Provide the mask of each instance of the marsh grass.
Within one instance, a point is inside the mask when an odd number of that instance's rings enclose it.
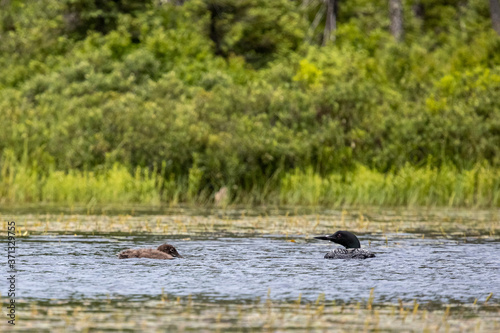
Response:
[[[0,173],[0,187],[1,201],[5,203],[15,203],[48,202],[66,204],[82,203],[91,205],[95,203],[132,203],[159,204],[161,200],[161,190],[165,182],[159,175],[156,169],[151,171],[145,168],[137,167],[132,174],[124,166],[117,164],[99,171],[85,171],[71,170],[67,172],[52,170],[46,174],[41,173],[36,166],[29,167],[26,163],[10,163],[4,160]],[[171,200],[175,200],[175,191],[170,191],[171,185],[167,182],[165,193]]]
[[[237,186],[224,186],[220,188],[213,188],[202,183],[203,171],[196,164],[191,168],[187,177],[177,177],[172,174],[166,175],[163,167],[144,168],[138,167],[131,171],[126,167],[117,163],[94,171],[80,170],[60,171],[51,169],[44,173],[37,165],[31,165],[25,161],[18,162],[4,153],[0,170],[0,203],[11,204],[44,203],[97,205],[102,204],[130,204],[167,205],[192,204],[207,206],[221,205],[215,198],[222,188],[227,189],[227,196],[223,203],[224,207],[236,204],[252,205],[261,204],[315,206],[354,206],[459,207],[500,207],[500,169],[496,169],[484,164],[478,164],[470,170],[461,171],[451,166],[418,168],[408,165],[396,171],[392,171],[384,174],[359,165],[354,171],[342,174],[336,173],[321,177],[310,168],[304,171],[298,170],[273,177],[262,187],[256,186],[248,191],[238,190]]]
[[[343,175],[338,174],[322,177],[315,173],[310,169],[287,174],[282,180],[280,192],[280,202],[284,204],[323,205],[377,205],[408,206],[491,207],[500,207],[500,170],[479,163],[472,170],[460,171],[450,165],[439,168],[428,167],[418,168],[408,165],[398,170],[383,174],[361,166],[354,171]]]
[[[373,303],[373,299],[362,299],[352,304],[345,304],[326,299],[320,295],[316,301],[278,301],[268,298],[264,300],[256,299],[243,302],[227,301],[209,301],[188,296],[182,297],[168,295],[162,291],[160,296],[141,301],[109,296],[104,299],[61,300],[39,301],[22,300],[17,301],[18,313],[16,328],[26,331],[30,330],[55,332],[78,331],[106,331],[110,330],[162,332],[166,330],[185,331],[279,331],[297,330],[339,332],[403,331],[444,332],[453,331],[474,332],[497,332],[500,327],[499,304],[458,305],[446,304],[437,306],[416,303],[382,304]],[[2,321],[0,328],[6,329],[6,321]]]

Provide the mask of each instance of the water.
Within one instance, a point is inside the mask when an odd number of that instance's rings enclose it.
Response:
[[[244,301],[267,296],[269,289],[271,299],[286,300],[297,299],[301,293],[302,299],[314,300],[323,292],[326,299],[347,302],[355,302],[367,298],[371,288],[375,288],[375,302],[413,301],[472,303],[476,297],[483,301],[492,292],[491,303],[500,301],[500,241],[497,237],[455,238],[434,236],[422,238],[422,234],[403,233],[358,235],[362,245],[376,253],[376,258],[364,260],[325,260],[322,255],[338,245],[301,236],[246,235],[217,232],[201,234],[189,237],[185,235],[169,237],[155,235],[127,236],[112,234],[94,236],[36,235],[17,239],[18,297],[37,299],[99,298],[122,296],[132,299],[146,299],[160,295],[163,287],[167,295],[181,296],[192,295],[219,301]],[[156,247],[164,242],[173,244],[185,258],[172,260],[133,259],[119,260],[116,256],[119,251],[129,248]],[[1,291],[6,290],[6,281],[1,279]]]

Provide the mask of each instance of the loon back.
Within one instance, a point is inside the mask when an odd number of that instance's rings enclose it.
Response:
[[[138,258],[161,259],[166,259],[183,258],[177,251],[174,246],[168,244],[164,244],[155,249],[130,249],[122,251],[118,254],[118,259]]]
[[[127,249],[129,250],[124,250],[119,253],[118,255],[118,259],[140,258],[159,259],[174,259],[174,257],[167,253],[160,251],[156,249]]]
[[[338,248],[334,250],[333,250],[325,255],[324,258],[327,259],[362,259],[371,258],[375,257],[375,254],[367,250],[359,248],[354,248],[348,249],[342,248]]]

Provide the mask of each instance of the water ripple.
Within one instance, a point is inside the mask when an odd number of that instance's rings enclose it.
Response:
[[[360,237],[362,244],[370,244],[370,249],[377,254],[376,258],[365,260],[325,260],[322,256],[335,245],[298,236],[291,242],[282,236],[256,237],[207,236],[189,239],[175,238],[162,240],[175,245],[184,258],[166,261],[143,259],[117,260],[116,253],[127,248],[150,247],[159,245],[158,237],[70,236],[32,236],[18,240],[18,284],[19,296],[39,299],[117,295],[130,297],[159,295],[163,287],[167,294],[179,296],[194,294],[221,300],[238,300],[265,297],[270,289],[272,299],[296,299],[301,293],[303,299],[315,300],[321,292],[328,299],[350,302],[366,298],[370,289],[375,288],[376,301],[395,302],[399,299],[406,300],[449,302],[473,302],[475,298],[483,299],[493,291],[492,302],[500,300],[500,241],[490,239],[467,243],[462,240],[438,239],[422,239],[410,234],[388,234],[388,244],[384,235],[368,235]]]

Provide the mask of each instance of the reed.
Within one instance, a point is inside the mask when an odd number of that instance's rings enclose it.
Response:
[[[445,165],[440,168],[427,167],[419,168],[407,164],[403,168],[384,174],[359,165],[354,171],[344,174],[333,174],[321,177],[310,169],[304,171],[298,170],[285,175],[282,181],[280,191],[280,203],[298,205],[376,205],[409,206],[498,207],[500,203],[500,170],[483,164],[477,164],[472,169],[460,171],[454,167]]]
[[[151,171],[137,166],[133,172],[129,172],[127,168],[119,164],[98,171],[76,170],[63,171],[51,170],[45,174],[40,173],[37,167],[29,167],[23,163],[15,163],[4,160],[0,173],[0,202],[21,204],[26,203],[59,203],[63,204],[122,203],[160,204],[164,181],[155,170]]]
[[[496,207],[500,207],[500,169],[479,163],[469,170],[459,170],[453,166],[445,165],[441,167],[418,167],[407,165],[398,170],[382,173],[360,165],[352,171],[321,176],[310,168],[285,173],[278,178],[267,181],[263,187],[257,185],[247,192],[232,183],[217,189],[202,182],[203,170],[196,166],[190,169],[188,177],[177,176],[172,174],[166,175],[163,168],[144,168],[139,166],[132,169],[118,163],[95,170],[74,170],[62,171],[51,168],[44,171],[36,164],[29,164],[25,160],[17,161],[5,153],[1,159],[0,176],[0,203],[9,204],[44,203],[97,205],[102,204],[128,204],[132,203],[154,205],[166,204],[175,205],[182,203],[202,205],[221,205],[216,196],[224,189],[224,207],[233,204],[255,205],[262,204],[312,206],[324,205],[333,206],[363,206]]]

